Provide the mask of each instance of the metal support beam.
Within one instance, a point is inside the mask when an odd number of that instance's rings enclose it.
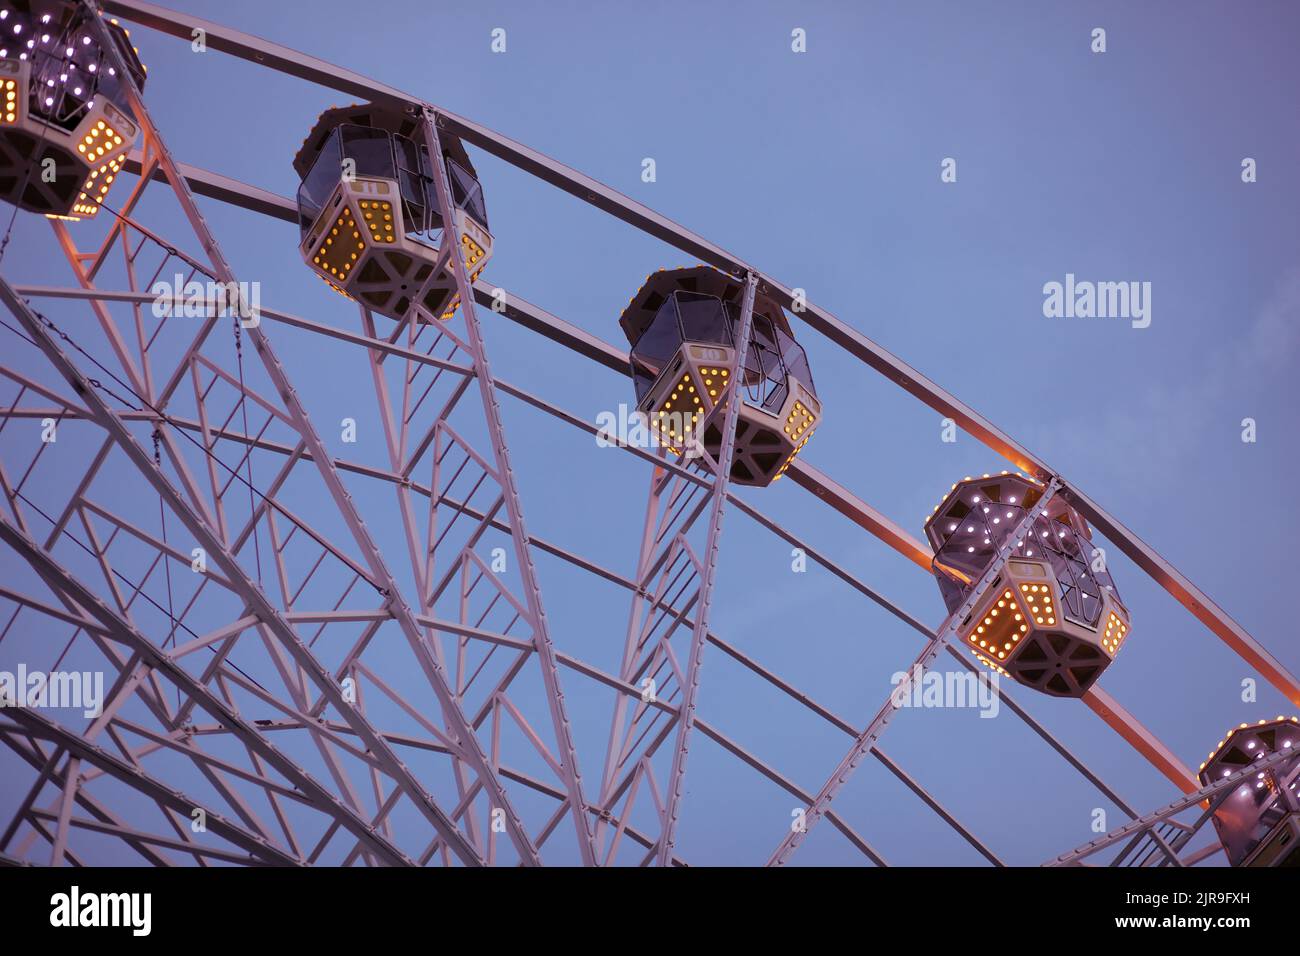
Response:
[[[460,307],[487,430],[493,446],[493,463],[507,512],[516,561],[523,584],[533,646],[539,660],[557,747],[560,774],[569,798],[569,810],[577,835],[580,857],[585,865],[595,865],[593,836],[582,790],[576,750],[559,679],[556,658],[530,548],[513,468],[510,461],[495,385],[476,314],[473,292],[463,246],[456,235],[454,203],[440,141],[436,113],[424,111],[423,133],[431,160],[443,225],[443,242],[451,251],[450,260],[460,301]]]
[[[321,691],[385,762],[386,768],[440,833],[460,852],[465,863],[478,863],[478,857],[439,807],[345,696],[341,688],[321,665],[209,526],[173,487],[88,380],[53,341],[46,328],[4,278],[0,276],[0,298],[73,389],[85,402],[93,418],[113,439],[221,569],[245,603],[292,654],[301,668],[314,679]]]
[[[100,747],[71,732],[30,708],[10,708],[5,713],[32,734],[55,742],[76,759],[93,765],[132,789],[188,818],[193,809],[204,804],[160,782]],[[253,857],[273,865],[296,866],[302,863],[254,834],[214,813],[209,813],[205,823],[211,832],[232,844],[245,850]],[[4,726],[0,724],[0,732],[11,733]]]
[[[801,828],[792,828],[772,855],[768,865],[785,865],[868,752],[874,747],[898,708],[897,695],[923,670],[930,665],[944,647],[955,635],[958,627],[982,597],[1015,551],[1017,543],[1026,537],[1059,489],[1059,483],[1051,478],[1038,501],[1028,510],[1002,544],[991,562],[960,604],[907,670],[908,678],[891,693],[872,720],[856,739],[853,745],[823,786],[805,815],[805,825]]]
[[[105,7],[117,15],[189,41],[195,28],[204,29],[212,48],[330,88],[367,98],[434,110],[452,132],[489,153],[704,262],[737,276],[753,271],[768,294],[788,310],[795,300],[791,289],[691,231],[585,175],[488,128],[345,69],[215,23],[137,0],[107,0]],[[1127,556],[1296,705],[1300,706],[1300,681],[1242,627],[1158,553],[1076,487],[1062,479],[1062,489],[1074,506]],[[1058,473],[1045,462],[959,400],[863,334],[812,303],[802,303],[796,316],[841,348],[946,417],[1020,469],[1042,479]]]
[[[698,607],[693,626],[687,670],[682,686],[683,695],[676,727],[676,738],[671,769],[666,788],[663,837],[658,849],[658,865],[669,865],[674,846],[689,747],[689,737],[695,721],[703,651],[705,646],[715,581],[723,518],[730,478],[739,413],[744,397],[744,361],[750,339],[757,282],[756,275],[746,275],[739,328],[735,334],[736,347],[730,369],[731,395],[726,406],[726,415],[711,494],[710,514],[704,553],[701,557]]]
[[[1221,778],[1175,800],[1165,806],[1133,820],[1070,852],[1062,854],[1043,865],[1050,866],[1073,865],[1104,849],[1141,834],[1153,831],[1156,826],[1199,804],[1207,803],[1211,811],[1239,785],[1249,781],[1255,774],[1285,763],[1294,758],[1294,754],[1284,750],[1279,750],[1226,777]],[[1194,828],[1199,829],[1213,814],[1205,813]],[[1184,865],[1190,865],[1185,859]]]
[[[461,711],[437,660],[429,652],[427,641],[354,504],[284,370],[259,324],[247,329],[268,375],[274,384],[341,515],[357,543],[394,616],[423,669],[453,727],[467,761],[474,767],[498,808],[503,810],[511,837],[521,858],[529,864],[541,863],[537,851]],[[133,113],[215,270],[216,277],[230,288],[238,288],[237,280],[194,200],[192,193],[157,131],[141,95],[124,64],[121,53],[103,21],[97,17],[93,20],[103,47],[115,61]],[[466,862],[481,862],[469,844],[408,770],[397,764],[395,757],[389,768],[439,832]],[[262,602],[283,628],[282,639],[295,640],[291,630],[263,597]],[[370,730],[375,745],[387,749],[383,741]],[[309,666],[320,669],[313,657]]]
[[[558,683],[557,664],[571,666],[572,662],[551,647],[529,554],[531,540],[524,529],[512,473],[506,458],[494,388],[507,394],[516,394],[537,407],[546,405],[532,397],[495,382],[485,362],[474,368],[447,369],[461,372],[460,392],[468,387],[470,377],[478,377],[496,453],[496,473],[504,476],[501,506],[507,514],[497,514],[496,506],[479,515],[480,528],[503,530],[515,540],[516,559],[525,568],[527,611],[522,611],[534,627],[529,641],[507,633],[473,626],[463,619],[444,622],[424,606],[416,611],[401,602],[396,587],[383,582],[392,580],[339,479],[339,471],[349,469],[329,457],[308,423],[301,406],[261,335],[252,335],[275,386],[287,405],[287,412],[270,409],[303,435],[303,441],[292,450],[282,477],[295,462],[307,458],[316,466],[363,554],[361,563],[369,566],[369,573],[357,572],[380,589],[387,599],[381,611],[365,612],[370,615],[385,615],[398,622],[433,686],[438,687],[436,669],[441,666],[428,631],[456,634],[464,642],[486,642],[519,658],[510,676],[516,673],[522,660],[535,651],[540,657],[559,753],[552,765],[565,783],[566,804],[542,831],[541,844],[566,812],[573,817],[584,863],[590,863],[593,848],[589,817],[603,810],[604,792],[602,791],[602,808],[591,808],[584,803],[578,771]],[[361,76],[293,52],[292,50],[228,30],[220,25],[196,21],[188,15],[172,12],[151,4],[110,0],[106,5],[110,11],[187,39],[196,22],[208,29],[210,46],[312,81],[348,91],[350,94],[422,111],[430,123],[434,145],[437,146],[438,126],[642,230],[736,275],[745,275],[748,282],[758,281],[764,291],[787,307],[791,304],[790,291],[677,225],[606,187],[479,125],[420,102],[396,90],[378,86]],[[1300,704],[1300,687],[1293,676],[1169,565],[1080,493],[1061,482],[1060,491],[1100,530],[1253,667],[1290,698]],[[245,206],[263,215],[295,222],[295,204],[258,189],[192,167],[181,167],[168,155],[136,92],[133,91],[135,105],[138,105],[146,134],[146,149],[140,154],[135,167],[144,176],[130,205],[150,180],[170,183],[215,267],[215,273],[223,282],[233,278],[194,203],[192,192]],[[1042,477],[1048,474],[1045,466],[975,413],[912,369],[824,311],[811,306],[796,315],[875,370],[891,379],[921,400],[955,419],[999,454],[1007,456],[1014,464]],[[931,555],[926,547],[845,489],[805,463],[796,463],[791,470],[795,482],[832,505],[839,512],[887,543],[912,562],[928,569]],[[486,713],[484,709],[478,719],[469,720],[455,702],[460,688],[453,688],[448,680],[444,685],[454,703],[449,706],[439,692],[451,738],[458,738],[460,747],[469,747],[469,755],[449,746],[448,751],[457,767],[468,766],[479,776],[466,790],[462,788],[462,809],[481,785],[489,791],[489,798],[498,807],[504,800],[496,800],[494,795],[505,797],[496,776],[502,774],[495,752],[489,762],[474,736]],[[1085,703],[1180,788],[1190,790],[1196,785],[1189,771],[1121,706],[1097,687],[1085,697]],[[567,346],[605,366],[626,373],[626,354],[512,296],[506,316]],[[696,607],[700,597],[691,598],[671,611],[675,624],[692,627],[692,654],[684,666],[669,657],[667,661],[682,681],[684,693],[692,697],[692,705],[679,712],[693,714],[693,689],[699,674],[698,653],[705,641],[700,639],[701,631],[707,641],[717,642],[704,628],[707,627],[707,586],[702,607]],[[686,735],[690,732],[689,718],[676,721],[677,740],[669,778],[672,782],[659,809],[665,814],[664,836],[649,849],[662,863],[671,853],[672,828],[687,751]],[[57,814],[49,817],[53,825],[47,834],[57,862],[65,857],[67,833],[77,824],[70,815],[73,803],[82,803],[73,772],[65,776],[64,799]],[[309,623],[334,624],[357,612],[343,612],[336,605],[333,609],[297,611],[287,604],[276,627],[267,627],[277,641],[283,641],[293,628]],[[436,450],[436,428],[430,430],[408,463],[401,456],[393,463],[392,474],[368,468],[358,473],[394,482],[399,486],[397,494],[405,502],[412,488],[419,491],[408,479],[417,461],[432,441]],[[83,294],[99,309],[105,300],[89,285],[116,237],[125,248],[129,236],[125,221],[114,229],[98,256],[82,256],[73,264],[86,288]],[[459,254],[450,257],[464,310],[473,335],[479,335],[476,318],[472,312],[474,301],[490,301],[492,291],[481,284],[471,287],[462,257]],[[146,355],[140,367],[134,367],[124,342],[114,338],[114,330],[104,328],[129,380],[151,398],[154,397]],[[224,519],[220,516],[220,497],[213,481],[216,515],[204,513],[207,504],[184,474],[181,480],[197,516],[225,544]],[[301,326],[373,349],[379,359],[403,353],[393,344],[398,333],[388,343],[375,343],[373,329],[364,337],[298,320]],[[215,431],[201,414],[198,422],[206,443],[211,434],[247,443],[247,455],[255,449],[270,449],[275,443],[263,439],[262,433],[240,436],[220,424]],[[536,847],[517,816],[508,805],[505,807],[511,837],[525,862],[538,862]],[[1155,827],[1144,832],[1173,862],[1178,862],[1179,839],[1167,844]],[[215,578],[212,581],[242,596],[251,583],[245,574],[244,580]],[[192,362],[197,354],[197,345],[191,347],[181,368],[163,391],[162,407],[185,366]],[[74,511],[87,522],[85,506],[72,502],[58,520],[57,528],[74,517]],[[382,823],[398,793],[411,790],[394,791],[386,802],[380,793],[376,776],[376,801],[384,805],[377,818]],[[439,169],[438,193],[445,213],[451,209],[445,174]],[[133,592],[121,594],[124,615],[127,607],[143,594],[148,599],[142,581]],[[431,357],[405,350],[407,363],[419,362],[422,369],[435,364]],[[222,660],[218,657],[197,688],[207,693],[206,677],[222,673]],[[710,542],[704,565],[711,568],[716,538],[710,521]],[[301,657],[290,648],[290,657],[298,664],[303,679],[317,680],[303,667]],[[430,506],[434,508],[445,502],[434,480]],[[107,412],[119,427],[131,417],[111,409]],[[276,515],[275,506],[267,499],[266,522],[272,527]],[[145,545],[157,549],[165,567],[169,549],[144,540]],[[505,696],[493,711],[493,720],[501,711],[513,711]],[[18,531],[25,534],[17,498],[9,498],[18,516]],[[713,504],[720,510],[722,503],[732,499],[730,491],[714,497]],[[326,691],[318,698],[316,711],[333,702]],[[225,556],[233,562],[239,551],[238,544],[227,546]],[[100,421],[100,409],[77,410],[95,421]],[[651,747],[651,752],[673,726],[674,715]],[[474,846],[473,821],[469,840],[464,845],[472,854],[480,852]],[[364,710],[343,714],[350,722],[357,717],[364,721]],[[461,809],[443,821],[454,829]],[[100,563],[106,575],[115,574],[102,554]],[[178,472],[183,470],[183,462],[170,448]],[[190,650],[206,646],[195,634]],[[245,533],[254,532],[259,519],[255,515]],[[250,604],[251,617],[261,621],[260,611]],[[80,270],[80,261],[94,261],[90,270]],[[9,492],[8,480],[0,473],[0,484]],[[503,696],[510,677],[497,687]],[[200,343],[211,327],[209,322],[197,341]],[[91,546],[102,553],[104,547],[92,540]],[[544,757],[549,755],[540,741],[537,744]],[[76,612],[70,607],[64,617],[71,618]],[[421,806],[427,818],[431,807]],[[101,308],[101,324],[108,322]],[[243,397],[260,398],[247,391]],[[159,469],[156,477],[167,483]],[[532,729],[522,725],[526,734],[532,734]],[[71,259],[75,252],[66,242]],[[475,351],[483,354],[480,340]],[[85,531],[95,538],[88,523]],[[458,254],[458,243],[449,243]],[[233,645],[233,636],[222,651]],[[135,456],[123,446],[134,463]],[[172,505],[173,496],[163,496]],[[884,599],[872,598],[890,607]],[[434,845],[443,841],[443,831]],[[430,818],[437,830],[436,816]],[[139,307],[135,309],[139,326]]]

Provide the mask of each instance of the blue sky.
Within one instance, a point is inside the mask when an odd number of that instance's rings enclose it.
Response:
[[[792,286],[896,354],[1034,450],[1183,571],[1293,671],[1300,669],[1286,572],[1300,528],[1290,497],[1299,451],[1294,423],[1300,291],[1294,39],[1300,16],[1292,3],[910,3],[380,4],[223,2],[171,4],[340,64],[487,125],[626,193]],[[713,629],[854,724],[865,724],[919,648],[918,636],[818,568],[792,575],[788,546],[737,512],[727,517]],[[1090,839],[1091,809],[1110,805],[1010,713],[985,721],[972,712],[903,712],[882,747],[1009,863],[1036,863]],[[490,157],[475,153],[496,241],[487,279],[620,346],[616,316],[649,271],[688,262],[683,255]],[[297,186],[290,160],[318,112],[344,96],[143,30],[132,32],[150,72],[147,101],[177,158],[288,196]],[[956,478],[1007,466],[967,434],[943,444],[938,415],[798,324],[826,412],[807,459],[920,537],[923,517]],[[1240,681],[1255,675],[1189,614],[1112,548],[1112,572],[1133,616],[1132,638],[1101,683],[1193,769],[1229,724],[1294,710],[1270,687],[1243,704]],[[509,400],[502,406],[530,531],[627,573],[632,570],[648,477],[644,466]],[[694,753],[678,846],[692,863],[760,863],[779,842],[795,801],[709,742]],[[710,648],[700,713],[807,788],[816,791],[849,743]],[[944,611],[934,580],[788,482],[744,496],[921,619],[938,626]],[[293,228],[205,201],[204,209],[239,277],[261,281],[264,305],[355,328],[356,313],[301,266]],[[484,312],[493,372],[586,418],[633,400],[630,382]],[[877,764],[857,774],[836,806],[893,863],[977,863],[979,858]],[[355,457],[383,455],[365,365],[292,332],[271,327],[269,335],[315,419],[330,423],[351,414],[362,425]],[[624,594],[539,558],[545,601],[557,647],[615,670],[627,611]],[[1084,706],[1009,690],[1139,810],[1171,800],[1173,789]],[[1150,281],[1153,322],[1044,318],[1042,285],[1070,274],[1098,281]],[[10,281],[71,284],[44,223],[24,214],[2,270]],[[598,777],[611,701],[565,674],[585,775]],[[823,824],[795,858],[802,863],[856,863],[857,851]],[[88,323],[86,310],[51,304],[50,315]],[[1242,158],[1258,160],[1258,183],[1240,181]],[[1107,52],[1089,52],[1092,28],[1107,29]],[[507,30],[507,53],[490,52],[490,30]],[[957,159],[957,183],[939,181],[944,157]],[[807,30],[807,53],[790,52],[793,28]],[[1244,417],[1258,421],[1258,442],[1240,441]],[[641,182],[643,158],[655,158],[657,182]]]

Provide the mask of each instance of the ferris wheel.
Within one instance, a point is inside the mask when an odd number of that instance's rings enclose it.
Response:
[[[1204,861],[1256,867],[1300,864],[1300,721],[1263,712],[1192,755],[1175,754],[1099,683],[1144,630],[1097,546],[1107,541],[1289,702],[1300,707],[1300,681],[1207,595],[1071,481],[935,383],[786,284],[615,190],[465,117],[290,48],[140,0],[0,0],[0,194],[26,230],[46,219],[62,256],[56,285],[1,269],[0,401],[0,672],[11,673],[0,721],[6,799],[0,855],[15,864],[690,865],[688,782],[707,745],[738,794],[755,782],[777,789],[792,813],[772,823],[767,844],[735,861],[787,865],[819,828],[833,828],[866,864],[888,865],[870,830],[835,804],[863,763],[877,763],[984,862],[1003,866],[1005,850],[962,822],[962,808],[932,795],[905,753],[884,749],[885,734],[927,674],[942,666],[989,692],[1125,818],[1084,842],[1065,833],[1049,865],[1187,866]],[[915,657],[881,663],[908,676],[846,720],[715,625],[715,593],[730,526],[744,516],[917,634]],[[605,340],[514,294],[486,268],[511,236],[492,231],[492,183],[473,162],[480,151],[678,250],[696,264],[636,263],[642,282],[608,310],[627,343]],[[149,48],[201,36],[212,51],[350,98],[318,115],[281,115],[305,136],[291,163],[299,189],[282,197],[181,159],[150,117]],[[816,465],[818,427],[847,410],[828,402],[809,344],[814,338],[951,420],[1001,460],[988,474],[932,476],[946,491],[916,537]],[[528,476],[513,465],[505,412],[516,403],[636,464],[636,529],[615,566],[528,530]],[[736,661],[771,693],[838,736],[842,757],[807,786],[768,761],[749,735],[704,717],[712,656]],[[923,622],[762,507],[768,487],[803,495],[934,577],[946,616]],[[627,379],[625,421],[597,422],[493,374],[484,330],[505,322]],[[332,312],[308,317],[269,301],[234,271],[206,205],[237,207],[298,252],[303,268],[338,293]],[[1040,698],[1093,711],[1172,787],[1173,800],[1153,809],[1132,805],[1027,708]],[[306,373],[361,381],[383,431],[377,457],[341,452],[296,381]],[[544,561],[609,592],[588,624],[608,636],[600,659],[576,654],[551,616]],[[312,343],[309,360],[276,350],[280,332]],[[574,494],[597,478],[574,468]]]

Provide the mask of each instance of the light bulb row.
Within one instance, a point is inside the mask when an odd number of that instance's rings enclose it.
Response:
[[[816,432],[809,432],[793,450],[773,479],[774,481],[782,477],[788,469],[804,446],[808,443]]]
[[[923,523],[927,525],[950,499],[960,484],[976,480],[973,476],[965,476],[960,482],[956,482],[951,485],[949,493],[943,496],[934,507]],[[1043,485],[1040,481],[1019,471],[1012,472],[1004,469],[997,476],[985,472],[978,480],[996,479],[1002,477],[1015,476],[1036,485]],[[1016,504],[1016,497],[1008,498],[1008,503]],[[977,503],[981,500],[977,495],[973,500]]]
[[[1054,609],[1049,585],[1027,584],[1021,584],[1021,591],[1029,605],[1028,612],[1034,616],[1037,624],[1055,625]],[[1042,604],[1041,608],[1038,603],[1041,598]]]
[[[1201,763],[1199,770],[1203,771],[1223,750],[1225,744],[1239,731],[1248,729],[1251,725],[1246,722],[1242,722],[1235,728],[1230,729],[1209,753],[1206,762]],[[1300,724],[1300,717],[1279,715],[1272,721],[1261,719],[1254,724],[1256,728],[1265,726],[1271,723],[1283,723]],[[1295,743],[1294,739],[1284,739],[1281,743],[1282,749],[1291,749]],[[1248,744],[1248,749],[1254,749],[1254,740]],[[1264,756],[1262,747],[1256,758]],[[1228,776],[1232,772],[1228,770],[1223,776]]]
[[[1102,638],[1103,647],[1114,657],[1126,634],[1127,626],[1115,613],[1109,612],[1105,633]]]
[[[467,265],[472,266],[479,262],[485,255],[484,250],[467,234],[463,234],[461,239],[466,259]]]
[[[368,200],[361,200],[360,206],[372,239],[377,242],[395,243],[396,239],[393,224],[392,204],[386,201]]]
[[[726,386],[725,380],[729,374],[729,370],[725,369],[704,367],[700,369],[703,379],[703,384],[711,398],[717,398],[719,389]]]
[[[91,161],[97,160],[120,147],[123,143],[123,137],[104,121],[100,120],[96,124],[77,146],[78,151]]]
[[[328,272],[342,282],[346,281],[359,256],[366,248],[350,208],[344,207],[314,256],[313,261],[322,271]]]
[[[1003,677],[1012,678],[1010,672],[1000,665],[975,649],[971,649],[973,654],[979,662],[984,664],[992,669]]]
[[[111,185],[121,168],[120,160],[114,158],[92,170],[84,183],[77,202],[73,207],[73,211],[82,215],[93,216],[97,213]]]
[[[1027,634],[1028,626],[1012,591],[1008,589],[999,598],[995,606],[991,607],[981,622],[969,636],[969,641],[990,653],[996,655],[999,660],[1004,660]]]
[[[17,119],[17,85],[15,80],[9,79],[0,83],[0,87],[4,92],[4,105],[0,109],[0,120],[7,124],[14,124]]]
[[[784,427],[785,434],[797,439],[801,436],[803,432],[811,426],[815,420],[815,416],[797,399],[794,408],[791,412]]]

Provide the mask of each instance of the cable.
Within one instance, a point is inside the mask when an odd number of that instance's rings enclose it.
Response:
[[[207,457],[233,478],[245,485],[249,490],[251,503],[259,499],[269,508],[277,508],[273,501],[211,451],[206,444],[193,437],[188,431],[175,423],[164,411],[147,400],[132,387],[82,348],[47,317],[32,306],[29,300],[23,299],[25,304],[36,318],[133,396],[160,420],[173,427],[176,432],[196,447]],[[116,394],[97,379],[87,378],[88,384],[106,393],[122,404],[134,411],[142,410]],[[382,597],[387,597],[387,592],[368,577],[363,575],[363,579]],[[256,509],[255,504],[249,518],[254,521],[255,552],[256,548],[256,524],[254,517]],[[245,423],[245,437],[252,445],[253,437],[249,434]],[[246,458],[251,458],[251,448]]]
[[[140,227],[129,217],[111,207],[101,200],[100,207],[106,209],[121,222],[141,233],[145,239],[154,243],[166,252],[168,256],[178,258],[194,270],[214,281],[217,277],[186,255]],[[233,329],[240,391],[239,404],[245,436],[250,436],[247,411],[247,392],[244,378],[240,318],[237,313],[234,317]],[[243,456],[248,477],[246,482],[241,476],[240,481],[248,486],[250,515],[255,514],[254,483],[252,468],[252,452]],[[263,586],[263,572],[260,551],[260,536],[255,524],[252,531],[256,573],[259,586]]]
[[[247,414],[246,387],[244,381],[240,319],[237,313],[234,317],[233,327],[240,391],[240,407],[242,413],[244,432],[247,437],[250,433]],[[259,536],[255,523],[252,532],[258,584],[262,586],[262,566],[261,562]],[[250,516],[254,511],[252,461],[251,448],[249,453],[244,456],[248,478]]]
[[[114,209],[101,199],[99,202],[100,208],[104,209],[123,223],[139,232],[145,239],[152,242],[170,255],[183,261],[194,270],[214,281],[218,280],[215,275],[189,256],[155,236],[143,228],[128,216]]]
[[[182,621],[174,617],[143,590],[143,584],[137,584],[114,568],[109,568],[112,574],[161,613],[167,614],[171,621],[174,630],[178,627],[194,639],[201,636]],[[34,502],[21,492],[16,492],[15,496],[20,499],[39,515],[52,525],[56,524],[55,520]],[[98,562],[101,556],[64,527],[60,532]],[[265,687],[240,668],[227,656],[226,661],[232,668],[260,689],[266,691]],[[217,651],[209,645],[208,650],[215,655]]]
[[[175,645],[175,624],[173,595],[169,561],[164,561],[164,568],[167,592],[168,607],[167,612],[172,625],[167,639],[164,643],[164,647]],[[155,425],[152,435],[155,466],[161,474],[162,466],[160,449],[161,437],[161,430]],[[159,515],[161,534],[164,548],[168,547],[167,530],[163,497],[161,492],[158,496]],[[180,708],[180,690],[177,686],[177,707]]]

